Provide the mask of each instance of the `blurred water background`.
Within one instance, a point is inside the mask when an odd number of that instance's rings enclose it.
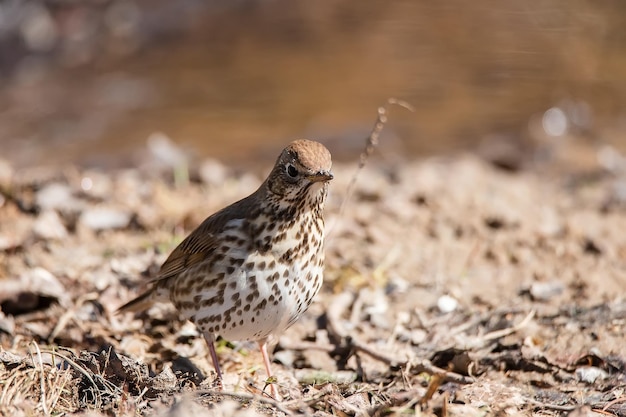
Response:
[[[392,96],[413,104],[414,113],[393,108],[383,142],[383,151],[407,157],[476,149],[513,166],[518,157],[550,144],[574,138],[589,144],[609,144],[620,150],[626,146],[626,1],[547,0],[491,0],[434,2],[425,0],[310,1],[278,0],[269,1],[131,0],[20,1],[8,0],[0,2],[0,156],[19,166],[74,163],[93,166],[121,166],[131,164],[146,151],[147,139],[159,132],[197,158],[214,157],[235,164],[270,160],[288,140],[302,136],[326,142],[338,158],[355,159],[376,117],[376,108]]]

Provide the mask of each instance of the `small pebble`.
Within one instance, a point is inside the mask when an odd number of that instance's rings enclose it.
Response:
[[[90,208],[83,212],[80,218],[80,222],[87,227],[94,230],[118,229],[127,227],[131,219],[131,214],[125,211],[109,208]]]
[[[549,281],[547,282],[536,282],[532,284],[530,289],[530,293],[533,299],[537,301],[547,301],[559,295],[563,292],[564,288],[563,283],[556,281]]]
[[[295,355],[294,351],[290,350],[283,350],[276,352],[274,355],[274,360],[278,362],[287,367],[292,367],[295,360]]]
[[[227,179],[228,171],[224,165],[218,161],[213,159],[207,159],[200,165],[198,174],[203,182],[210,185],[220,185],[224,183]]]
[[[47,185],[37,192],[36,199],[36,204],[44,210],[61,209],[71,208],[74,202],[71,189],[68,185],[59,183],[52,183]]]
[[[55,239],[59,240],[67,237],[68,233],[57,212],[53,210],[47,210],[40,214],[34,224],[33,229],[35,235],[42,239]]]
[[[61,300],[67,299],[68,294],[65,288],[54,275],[45,269],[40,267],[36,267],[26,271],[21,276],[19,281],[22,293],[28,291],[55,298]]]
[[[591,366],[587,367],[581,367],[576,369],[576,375],[579,380],[586,383],[592,384],[599,380],[603,380],[608,377],[608,373],[600,368]]]
[[[458,307],[458,301],[454,298],[448,295],[442,295],[437,301],[437,306],[439,310],[443,313],[449,313],[456,310]]]
[[[167,366],[163,371],[153,378],[151,382],[152,388],[161,391],[166,391],[175,389],[178,381],[171,367]]]

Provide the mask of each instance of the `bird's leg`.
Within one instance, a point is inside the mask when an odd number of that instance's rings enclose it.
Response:
[[[267,339],[263,339],[258,342],[259,346],[263,359],[268,379],[273,379],[274,376],[271,370],[271,365],[267,349]],[[276,382],[273,380],[270,384],[271,396],[276,400],[280,402],[281,398],[276,387]]]
[[[221,389],[222,387],[222,375],[217,354],[215,348],[214,341],[215,337],[211,334],[203,333],[204,337],[208,347],[213,365],[217,375],[218,384],[218,388]]]

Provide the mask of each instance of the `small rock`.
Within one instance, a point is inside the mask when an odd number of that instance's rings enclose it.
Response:
[[[537,301],[547,301],[551,299],[556,296],[560,295],[563,291],[564,287],[562,283],[558,281],[550,281],[546,282],[536,282],[532,284],[529,291],[533,299]]]
[[[608,373],[602,369],[597,367],[590,366],[586,367],[581,367],[576,369],[576,375],[579,380],[586,383],[591,384],[595,383],[598,380],[603,380],[608,377]]]
[[[386,314],[390,308],[388,298],[382,289],[373,290],[368,288],[364,288],[359,292],[359,297],[363,302],[364,306],[363,310],[369,317],[369,321],[375,326],[384,329],[390,328],[390,324]]]
[[[199,168],[198,174],[203,182],[210,185],[220,185],[224,183],[228,176],[228,170],[223,164],[218,161],[214,159],[207,159],[202,162]]]
[[[73,197],[71,188],[67,185],[56,182],[47,185],[37,192],[36,197],[36,202],[37,206],[44,210],[67,209],[78,209],[78,201]]]
[[[7,351],[4,351],[0,352],[0,363],[4,364],[5,365],[18,365],[22,363],[24,359],[24,358]]]
[[[115,258],[111,259],[110,264],[111,271],[118,275],[123,276],[129,276],[138,275],[147,267],[143,258],[140,258],[136,256],[130,256],[123,258]]]
[[[458,307],[458,301],[454,298],[448,295],[442,295],[437,301],[437,306],[439,310],[443,313],[449,313],[456,310]]]
[[[33,226],[33,230],[36,236],[42,239],[62,239],[68,236],[67,231],[58,214],[53,210],[46,210],[38,217]]]
[[[294,351],[290,350],[283,350],[276,352],[274,355],[274,360],[278,361],[278,362],[287,367],[292,367],[296,357]]]
[[[152,379],[151,384],[151,388],[156,391],[170,391],[175,389],[178,381],[171,368],[168,366],[160,373]]]
[[[400,295],[406,293],[409,287],[409,282],[404,279],[398,276],[391,276],[385,288],[385,293],[388,295]]]
[[[427,332],[421,329],[417,329],[410,331],[410,339],[412,344],[414,345],[418,345],[426,341],[428,335]]]
[[[67,294],[66,290],[54,275],[45,269],[40,267],[37,267],[26,272],[20,277],[20,281],[24,287],[32,291],[36,291],[43,295],[50,296],[60,299],[65,298]]]
[[[131,219],[131,214],[125,211],[111,208],[92,208],[86,210],[81,214],[80,221],[81,223],[90,229],[95,230],[100,230],[124,228],[127,227]]]
[[[15,330],[15,321],[13,316],[6,316],[1,310],[0,313],[0,331],[4,332],[12,336]]]
[[[0,302],[2,302],[4,311],[10,314],[18,314],[28,312],[41,307],[45,302],[42,298],[54,299],[59,301],[64,306],[70,300],[66,290],[56,277],[46,270],[40,267],[36,267],[23,273],[17,280],[0,280]]]

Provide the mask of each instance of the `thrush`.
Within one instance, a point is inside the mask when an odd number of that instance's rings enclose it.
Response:
[[[273,376],[266,344],[270,336],[279,334],[289,327],[305,312],[322,285],[324,258],[324,223],[323,212],[329,181],[333,179],[330,151],[318,142],[301,139],[291,143],[282,151],[269,175],[255,192],[208,217],[176,247],[163,264],[148,290],[119,308],[120,312],[145,310],[156,302],[171,302],[184,317],[193,322],[204,336],[219,382],[222,376],[214,344],[218,336],[235,341],[258,341],[268,378]],[[277,397],[277,391],[272,383],[272,394]]]

